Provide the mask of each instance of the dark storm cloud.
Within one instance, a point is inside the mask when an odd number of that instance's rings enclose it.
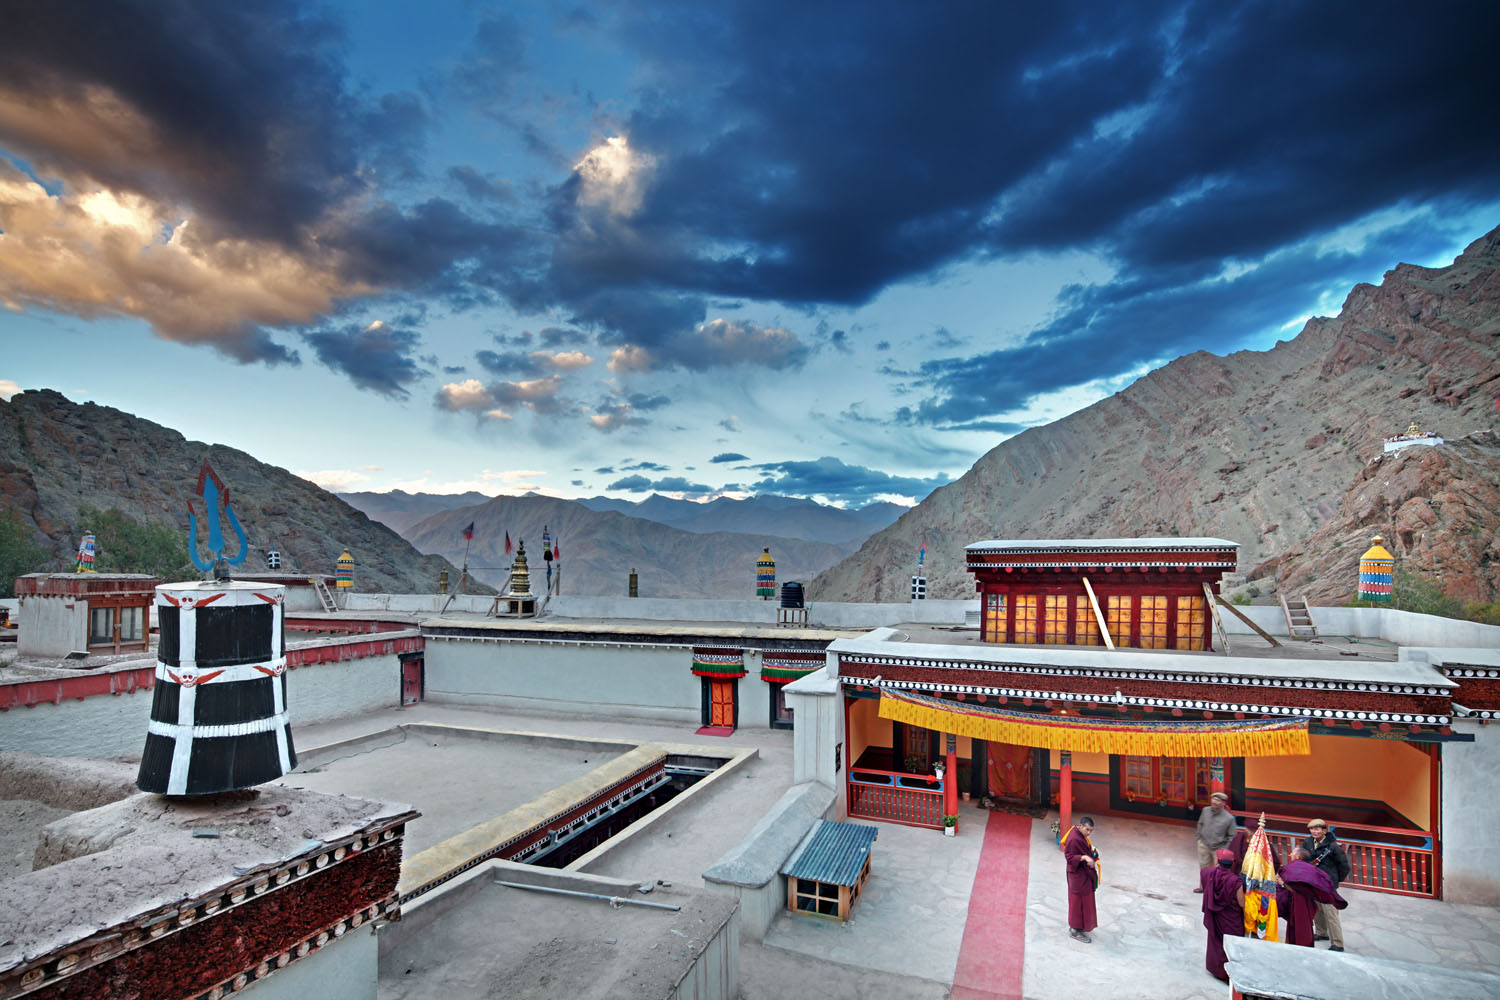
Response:
[[[653,482],[654,491],[702,495],[710,494],[716,491],[714,487],[704,484],[692,483],[683,477],[666,477]]]
[[[519,351],[501,352],[482,350],[475,353],[475,360],[484,368],[494,374],[533,377],[546,374],[552,370],[539,362],[531,353]]]
[[[950,481],[945,475],[929,478],[899,477],[862,466],[852,466],[835,457],[824,457],[814,461],[793,461],[758,464],[753,467],[760,471],[762,478],[751,487],[756,492],[798,496],[822,496],[831,500],[863,504],[882,494],[891,494],[912,497],[920,501],[932,491]]]
[[[735,452],[726,452],[713,456],[710,460],[711,463],[716,464],[745,461],[748,461],[748,457],[742,454]]]
[[[814,303],[862,304],[894,282],[925,276],[954,261],[1084,249],[1111,260],[1125,286],[1159,301],[1175,287],[1210,310],[1194,320],[1231,343],[1257,331],[1262,314],[1193,294],[1195,284],[1232,262],[1246,266],[1387,207],[1434,203],[1471,204],[1500,195],[1500,111],[1485,70],[1490,40],[1500,35],[1500,6],[1445,2],[1414,18],[1402,4],[1067,4],[1029,8],[990,4],[868,4],[854,20],[840,8],[755,1],[697,10],[636,5],[613,25],[643,55],[640,100],[622,132],[653,164],[639,207],[626,217],[602,219],[581,201],[577,177],[555,191],[552,285],[567,299],[587,289],[579,316],[669,357],[677,347],[665,333],[686,328],[703,295]],[[1177,332],[1165,324],[1120,328],[1110,351],[1069,358],[1075,385],[1164,355]],[[642,300],[615,307],[631,288],[669,321],[639,323]],[[1322,289],[1336,274],[1327,270],[1301,284]],[[895,65],[922,67],[921,73],[892,73]]]
[[[352,325],[337,329],[309,331],[302,334],[321,361],[330,368],[346,374],[358,387],[403,400],[409,395],[406,386],[426,374],[412,356],[421,339],[416,332],[379,323],[366,326]]]
[[[1114,267],[1114,286],[1074,290],[1016,352],[928,360],[913,385],[929,395],[913,410],[923,422],[975,424],[1049,386],[1085,383],[1203,343],[1203,329],[1230,347],[1356,269],[1304,244],[1388,207],[1467,211],[1500,195],[1500,111],[1489,70],[1500,5],[1466,2],[1269,4],[1242,2],[872,3],[852,18],[845,6],[752,0],[693,6],[649,1],[529,22],[507,13],[480,15],[466,56],[428,96],[448,86],[503,123],[555,173],[539,205],[511,197],[492,173],[429,159],[427,95],[357,93],[342,59],[350,41],[326,14],[292,0],[207,4],[178,0],[49,0],[0,27],[0,148],[52,179],[137,194],[193,220],[181,240],[233,279],[242,241],[270,244],[314,277],[315,295],[233,302],[214,312],[211,282],[189,307],[155,309],[130,272],[99,286],[129,305],[70,302],[52,288],[23,288],[27,305],[145,315],[165,336],[215,346],[241,360],[294,360],[267,332],[313,328],[357,299],[400,292],[440,297],[455,309],[506,303],[529,314],[555,313],[618,354],[617,373],[746,365],[795,370],[813,349],[794,334],[756,324],[764,303],[864,305],[894,283],[926,279],[957,263],[1069,251],[1092,252]],[[632,65],[632,92],[607,101],[534,93],[542,48],[586,37]],[[624,135],[637,158],[631,197],[603,197],[573,165],[582,115],[593,130]],[[406,384],[400,368],[365,368],[344,330],[317,331],[336,366],[379,392]],[[456,193],[455,200],[412,193],[424,171]],[[733,324],[707,315],[709,302],[747,303]],[[621,403],[600,426],[636,421],[643,406]],[[1311,270],[1273,285],[1297,254]],[[1063,364],[1042,361],[1052,343],[1074,350]],[[1361,255],[1378,268],[1415,252],[1411,243],[1383,259]],[[849,341],[836,330],[811,345],[841,350]],[[1254,305],[1251,294],[1272,296],[1283,311]],[[1207,282],[1231,264],[1235,279]]]
[[[665,477],[655,480],[651,480],[644,476],[636,475],[616,480],[605,489],[634,493],[661,492],[682,493],[692,495],[705,495],[717,492],[716,488],[704,484],[692,483],[682,477]]]
[[[447,173],[470,199],[479,202],[510,202],[514,197],[509,184],[504,178],[484,174],[470,166],[464,165],[450,168]]]
[[[581,330],[563,327],[545,327],[538,331],[536,335],[540,344],[544,347],[549,348],[583,346],[592,342],[592,338]]]
[[[670,405],[671,401],[669,397],[660,394],[632,393],[626,398],[633,410],[645,412],[660,409]]]

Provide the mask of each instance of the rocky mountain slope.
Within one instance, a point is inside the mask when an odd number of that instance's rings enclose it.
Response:
[[[283,556],[283,570],[331,573],[345,546],[356,558],[356,590],[435,593],[443,559],[421,554],[393,531],[311,483],[235,449],[191,441],[178,432],[109,407],[74,403],[52,390],[23,392],[0,404],[0,504],[17,511],[52,557],[51,570],[71,569],[80,531],[89,526],[78,524],[78,507],[117,508],[138,522],[166,524],[186,537],[188,500],[195,492],[200,465],[206,457],[229,489],[236,514],[246,531],[251,551],[244,567],[264,570],[264,551],[273,545]]]
[[[1177,359],[1110,397],[1049,425],[1027,430],[985,454],[965,476],[939,489],[890,527],[871,537],[854,556],[817,577],[809,588],[813,600],[904,600],[915,553],[925,543],[931,597],[972,597],[972,578],[963,567],[964,545],[992,538],[1101,537],[1171,535],[1221,537],[1239,542],[1242,573],[1289,554],[1339,514],[1345,492],[1382,448],[1382,439],[1415,423],[1452,439],[1496,426],[1495,394],[1500,391],[1500,229],[1472,243],[1452,266],[1431,269],[1400,263],[1376,286],[1361,283],[1352,290],[1337,318],[1313,318],[1294,339],[1263,352],[1242,351],[1222,357],[1200,351]],[[1450,565],[1443,576],[1458,592],[1479,593],[1475,568]],[[1308,576],[1296,579],[1311,595],[1342,584]],[[1348,568],[1339,564],[1336,576],[1347,580]]]
[[[1285,594],[1305,597],[1314,605],[1341,605],[1356,596],[1358,560],[1376,534],[1404,568],[1439,583],[1448,595],[1466,603],[1492,602],[1500,592],[1500,433],[1483,430],[1435,447],[1412,447],[1377,457],[1360,471],[1335,514],[1307,540],[1252,571],[1251,578],[1274,577]]]
[[[540,541],[545,527],[559,546],[563,594],[625,596],[631,569],[637,570],[641,597],[749,599],[754,596],[756,561],[767,546],[776,564],[778,583],[793,580],[804,582],[849,554],[853,548],[771,535],[724,532],[694,533],[610,511],[595,512],[574,501],[530,495],[496,498],[481,505],[436,513],[409,529],[407,535],[421,551],[440,553],[455,562],[463,562],[465,547],[462,531],[471,521],[475,524],[473,541],[467,546],[470,574],[497,587],[504,585],[513,556],[504,553],[506,533],[516,545],[525,540],[534,593],[542,594],[546,571]]]

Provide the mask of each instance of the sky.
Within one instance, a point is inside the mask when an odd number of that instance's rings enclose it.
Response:
[[[1183,353],[1267,349],[1401,261],[1439,267],[1500,222],[1500,107],[1490,70],[1500,4],[991,2],[480,2],[52,0],[9,5],[0,39],[0,396],[42,386],[133,413],[200,440],[237,447],[331,489],[690,498],[773,492],[855,507],[880,499],[914,504],[1008,437],[1091,404]]]

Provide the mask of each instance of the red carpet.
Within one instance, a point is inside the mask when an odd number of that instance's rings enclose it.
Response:
[[[724,737],[731,736],[735,731],[733,727],[721,726],[702,726],[694,732],[699,735],[706,735]]]
[[[1026,902],[1032,818],[990,811],[974,882],[950,1000],[1021,1000],[1022,978],[1024,955]]]

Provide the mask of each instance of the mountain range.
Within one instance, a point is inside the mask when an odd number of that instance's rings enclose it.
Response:
[[[499,496],[481,505],[437,512],[407,530],[407,536],[418,549],[443,555],[455,562],[467,562],[471,576],[498,587],[505,583],[514,554],[505,552],[507,536],[517,552],[525,544],[534,593],[543,593],[546,569],[541,540],[546,531],[559,550],[555,568],[565,573],[561,593],[626,596],[630,572],[637,574],[640,597],[691,598],[749,598],[754,596],[757,560],[769,547],[779,582],[806,581],[854,551],[855,543],[839,545],[760,533],[687,531],[613,511],[595,511],[577,502],[532,494],[519,497]],[[473,523],[473,539],[466,542],[462,532]]]
[[[1312,318],[1296,337],[1265,351],[1239,351],[1223,357],[1200,351],[1177,359],[1105,399],[1045,426],[1028,429],[987,452],[963,477],[939,489],[809,586],[811,600],[903,600],[916,551],[925,543],[930,597],[972,597],[974,580],[964,569],[964,546],[989,539],[1149,536],[1215,536],[1238,542],[1240,572],[1263,581],[1261,593],[1273,593],[1279,576],[1327,600],[1354,592],[1361,538],[1380,529],[1398,558],[1431,563],[1436,552],[1456,556],[1440,569],[1446,586],[1479,600],[1495,600],[1494,559],[1500,504],[1472,505],[1473,519],[1446,521],[1434,512],[1458,510],[1456,503],[1435,500],[1446,466],[1494,484],[1500,477],[1487,439],[1477,436],[1459,452],[1421,448],[1392,462],[1382,458],[1383,440],[1415,423],[1452,441],[1495,428],[1500,414],[1500,229],[1475,241],[1447,268],[1398,264],[1379,285],[1357,284],[1335,318]],[[1386,469],[1412,465],[1400,495],[1372,496]],[[1476,545],[1447,545],[1452,531],[1464,531]],[[1413,499],[1434,500],[1425,519],[1413,507]],[[1343,543],[1337,559],[1329,557],[1334,540]]]
[[[80,506],[119,510],[137,523],[163,525],[187,539],[189,498],[194,496],[201,464],[206,458],[227,487],[234,510],[249,539],[244,571],[266,570],[265,552],[273,547],[281,554],[284,572],[333,573],[337,559],[346,547],[356,559],[355,590],[435,594],[441,569],[452,568],[441,557],[421,554],[398,534],[306,480],[233,448],[190,440],[173,430],[107,406],[74,403],[52,389],[17,393],[8,402],[0,401],[0,505],[19,515],[22,527],[44,552],[44,563],[35,570],[71,571],[81,532],[91,527],[78,519]],[[112,540],[101,535],[96,541],[105,552]],[[227,555],[237,555],[233,539]]]
[[[186,507],[205,457],[225,481],[250,535],[251,566],[275,546],[291,571],[328,572],[345,546],[355,555],[359,590],[433,592],[440,570],[467,561],[474,580],[501,584],[510,561],[504,537],[527,542],[537,593],[546,574],[539,541],[545,529],[558,544],[564,594],[624,594],[633,568],[643,597],[749,597],[759,554],[769,547],[780,581],[806,580],[813,601],[905,601],[918,550],[925,545],[929,597],[964,598],[974,593],[963,546],[993,538],[1215,536],[1239,543],[1240,588],[1264,601],[1280,590],[1327,605],[1353,596],[1359,555],[1377,533],[1405,567],[1433,579],[1458,600],[1493,603],[1500,592],[1500,236],[1499,229],[1476,241],[1449,267],[1398,265],[1377,285],[1357,285],[1335,318],[1311,318],[1296,336],[1265,351],[1186,354],[1086,409],[1004,440],[961,477],[910,509],[877,503],[853,512],[774,495],[699,504],[656,495],[641,501],[362,493],[339,497],[235,449],[200,442],[113,408],[71,402],[53,390],[25,391],[0,404],[0,501],[46,551],[44,568],[70,568],[80,530],[79,507],[116,508],[133,519],[186,532]],[[1383,440],[1414,423],[1445,438],[1445,444],[1384,454]],[[472,522],[475,536],[466,547],[462,530]]]

